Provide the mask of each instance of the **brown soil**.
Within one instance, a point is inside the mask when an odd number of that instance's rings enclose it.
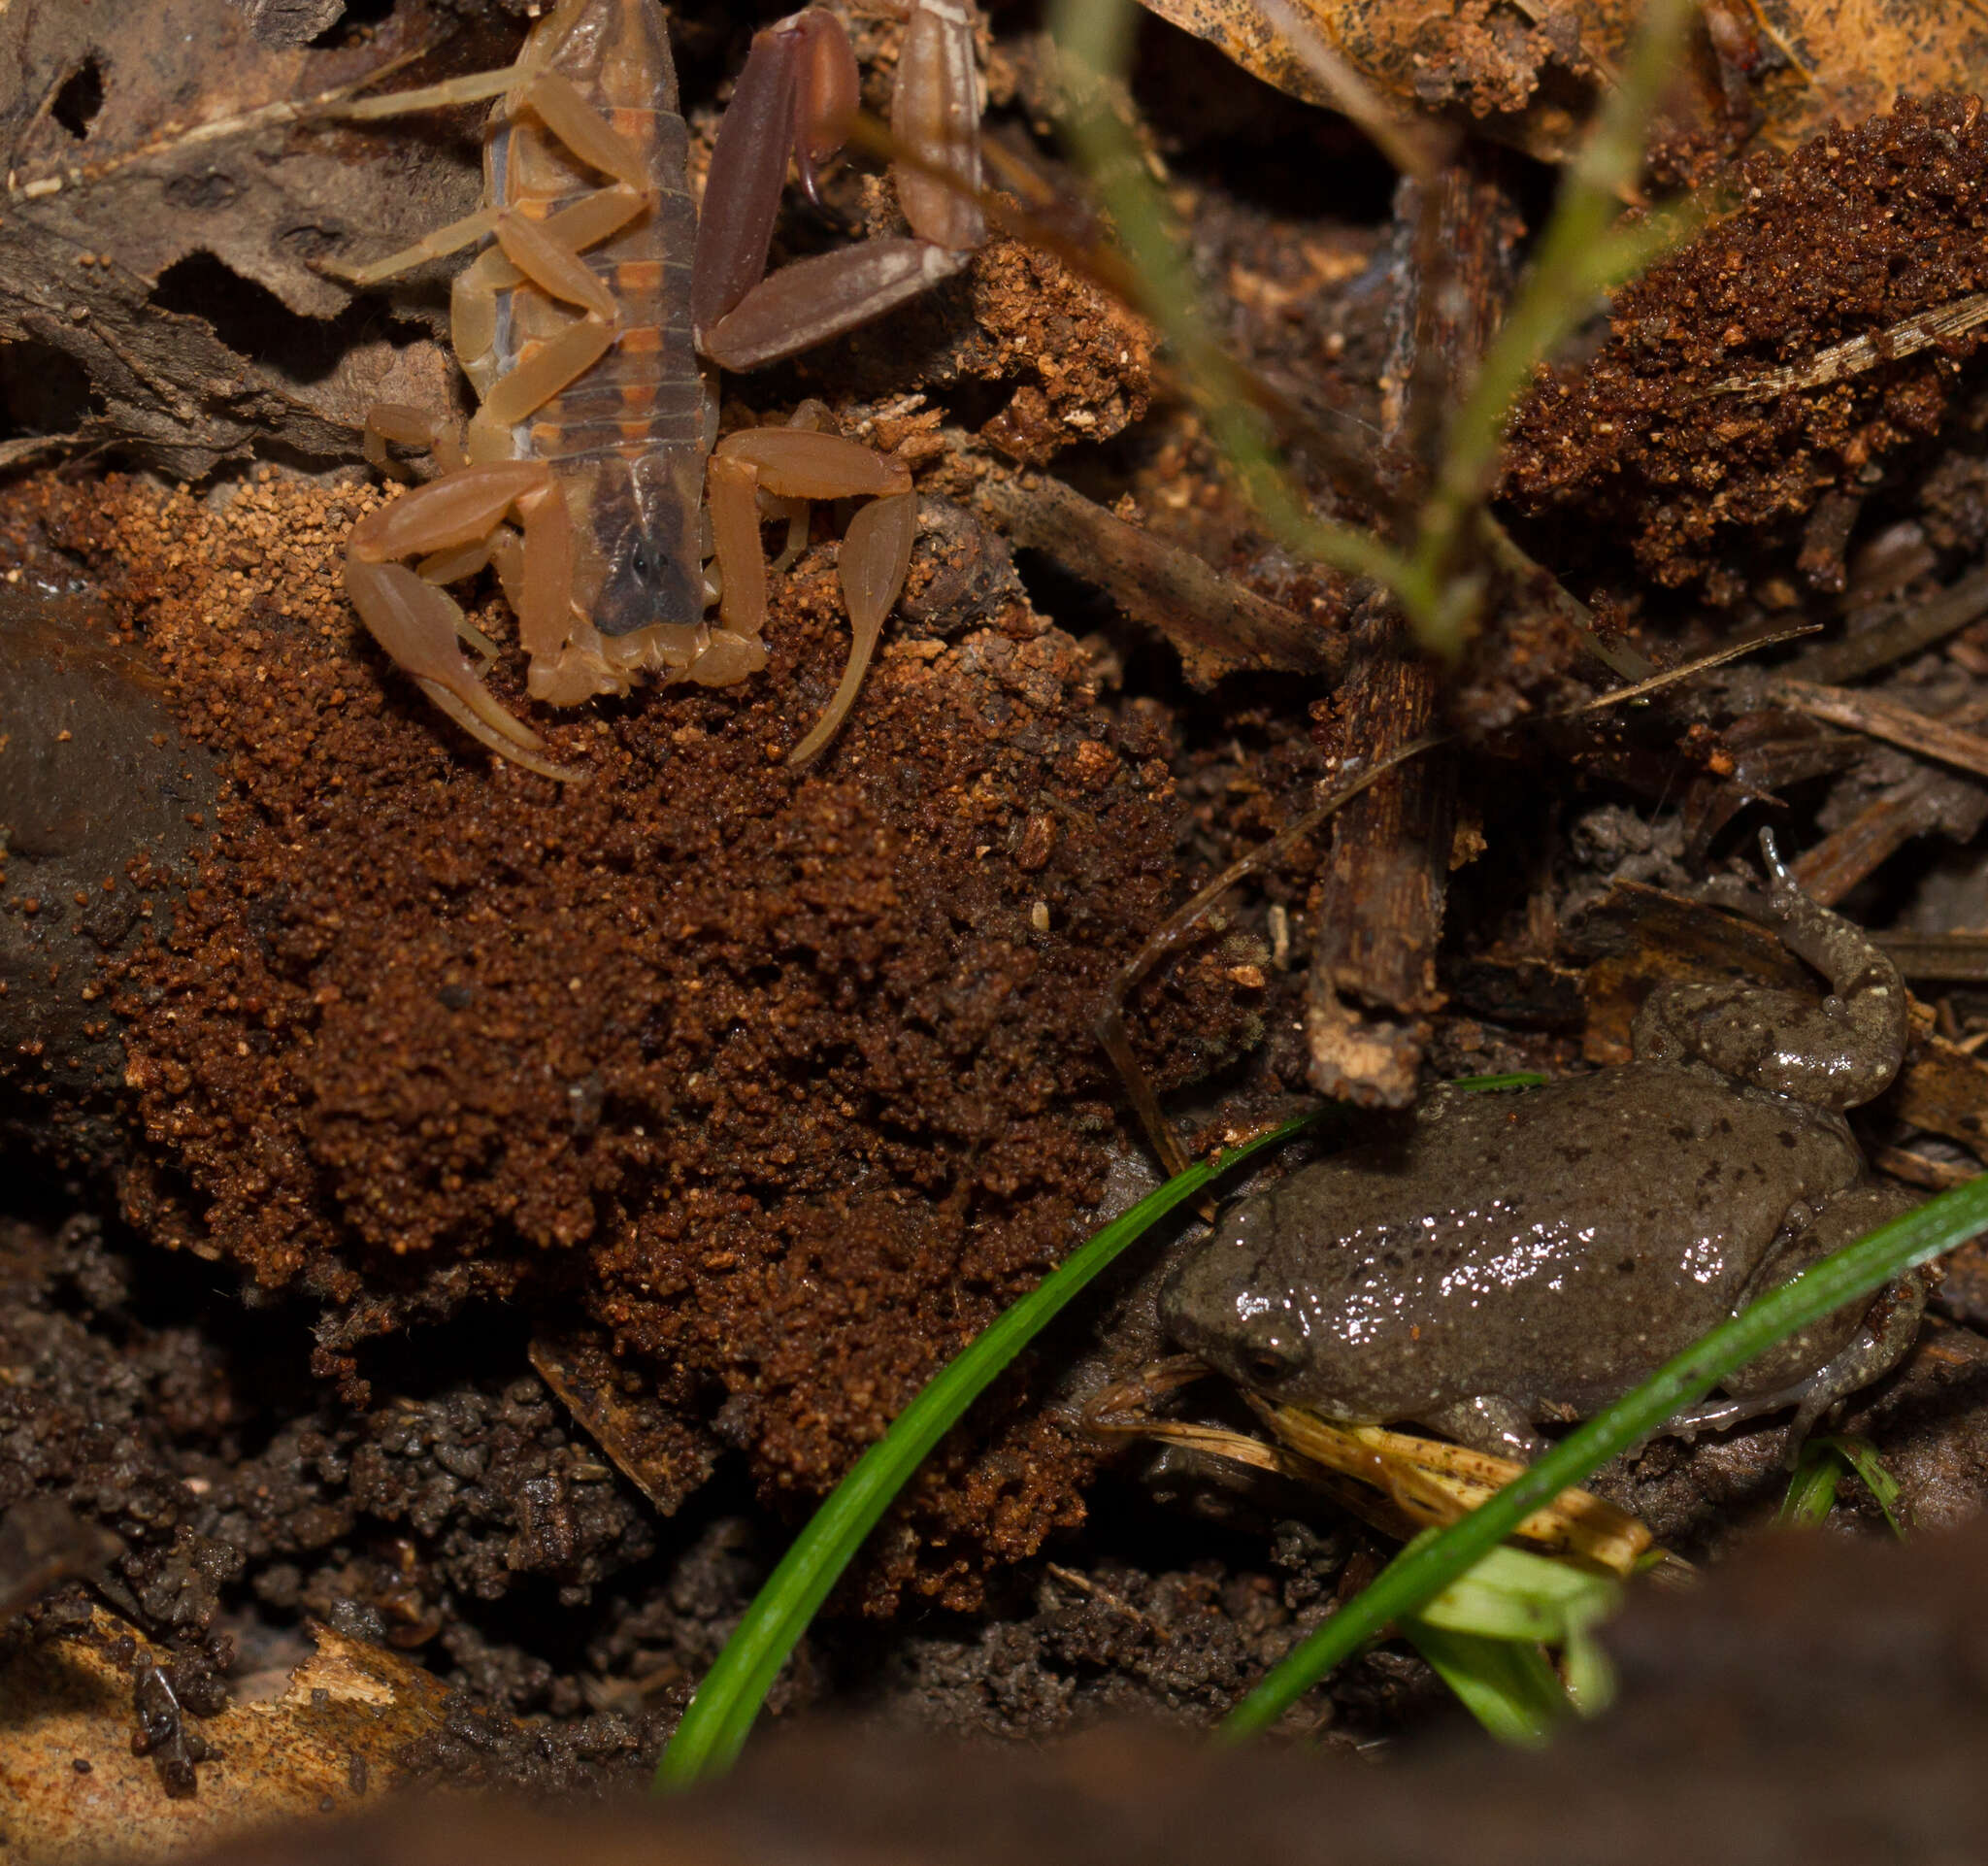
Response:
[[[1904,99],[1890,116],[1825,133],[1789,157],[1763,156],[1740,169],[1729,189],[1736,210],[1618,295],[1607,346],[1591,362],[1552,372],[1520,414],[1507,469],[1507,490],[1523,511],[1548,521],[1553,562],[1592,557],[1580,534],[1629,545],[1637,572],[1663,586],[1694,585],[1722,607],[1796,571],[1805,516],[1833,499],[1852,502],[1839,532],[1847,535],[1858,505],[1908,492],[1924,472],[1927,445],[1945,433],[1977,434],[1982,420],[1976,373],[1962,368],[1983,340],[1975,331],[1831,385],[1759,399],[1713,392],[1714,383],[1806,360],[1833,345],[1979,291],[1988,282],[1981,233],[1988,220],[1988,129],[1976,98]],[[1799,567],[1815,588],[1842,587],[1842,536]],[[1589,571],[1607,587],[1622,587],[1622,563],[1602,558]]]
[[[818,559],[783,583],[768,677],[743,692],[687,690],[549,725],[555,755],[588,775],[564,788],[463,751],[358,641],[338,588],[335,550],[371,493],[262,483],[236,490],[223,511],[116,481],[80,494],[50,490],[34,515],[47,544],[84,563],[142,622],[149,658],[222,774],[213,845],[170,936],[130,962],[117,997],[144,1150],[121,1181],[125,1216],[150,1238],[236,1263],[269,1290],[297,1282],[323,1301],[342,1350],[316,1360],[363,1397],[349,1343],[470,1296],[576,1305],[653,1372],[665,1400],[693,1420],[715,1413],[763,1483],[818,1492],[956,1349],[1068,1249],[1100,1192],[1112,1093],[1087,1026],[1100,989],[1164,908],[1171,775],[1092,701],[1090,660],[1011,593],[987,627],[895,645],[831,762],[797,776],[781,763],[839,671],[832,578]],[[943,1541],[961,1541],[920,1583],[962,1588],[987,1553],[1012,1560],[1073,1516],[1085,1456],[1041,1420],[962,1454],[924,1509]],[[1218,979],[1186,1011],[1209,1037],[1246,1010],[1247,990]],[[660,1483],[679,1496],[703,1481],[715,1444],[691,1440]]]

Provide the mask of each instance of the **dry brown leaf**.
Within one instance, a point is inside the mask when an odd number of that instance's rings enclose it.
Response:
[[[1912,0],[1711,0],[1697,32],[1683,90],[1688,110],[1706,126],[1790,148],[1838,118],[1854,121],[1887,109],[1898,93],[1975,88],[1988,60],[1988,16],[1975,7]],[[1405,7],[1396,0],[1286,0],[1362,77],[1397,104],[1452,111],[1544,160],[1562,160],[1576,141],[1596,90],[1619,67],[1640,10],[1629,0],[1532,0],[1509,6],[1464,0],[1441,7]],[[1151,11],[1213,44],[1255,76],[1309,102],[1331,104],[1298,34],[1278,30],[1279,7],[1257,0],[1143,0]]]
[[[16,0],[0,9],[0,136],[6,146],[6,207],[0,215],[0,370],[16,427],[61,433],[76,450],[109,444],[187,479],[260,446],[324,459],[349,458],[367,408],[380,399],[447,407],[454,380],[446,353],[430,338],[443,314],[439,286],[422,315],[397,299],[393,322],[309,269],[314,258],[409,241],[470,209],[478,196],[477,138],[441,131],[394,138],[394,160],[378,160],[378,139],[350,127],[294,121],[291,105],[349,85],[399,55],[445,43],[454,60],[502,57],[503,45],[468,42],[424,0],[400,6],[364,50],[314,50],[284,42],[296,20],[226,0],[175,0],[172,6],[80,7],[71,0]]]
[[[402,1656],[320,1627],[314,1629],[318,1649],[286,1678],[270,1674],[263,1697],[254,1679],[244,1681],[229,1707],[210,1718],[183,1717],[191,1751],[206,1751],[192,1766],[193,1793],[169,1793],[161,1749],[134,1755],[134,1671],[165,1660],[134,1629],[100,1611],[78,1632],[29,1646],[0,1669],[0,1862],[7,1866],[56,1866],[108,1856],[162,1858],[276,1819],[352,1811],[394,1783],[397,1753],[441,1727],[447,1691],[440,1682]]]

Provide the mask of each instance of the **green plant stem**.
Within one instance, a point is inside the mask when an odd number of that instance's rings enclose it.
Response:
[[[735,1760],[779,1672],[805,1629],[869,1533],[920,1463],[979,1394],[1066,1305],[1150,1226],[1238,1163],[1302,1130],[1319,1116],[1310,1114],[1175,1177],[1094,1236],[1032,1292],[1008,1309],[924,1387],[880,1440],[868,1449],[802,1531],[753,1601],[697,1692],[659,1762],[653,1784],[657,1792],[673,1791],[721,1773]]]
[[[1583,146],[1568,165],[1554,211],[1542,232],[1524,283],[1479,364],[1468,396],[1449,423],[1442,456],[1410,556],[1418,578],[1441,587],[1467,523],[1489,492],[1509,412],[1539,364],[1590,313],[1596,293],[1640,270],[1676,239],[1682,221],[1611,231],[1621,199],[1635,184],[1651,118],[1674,75],[1690,7],[1688,0],[1650,0],[1618,85],[1609,93]],[[1447,632],[1469,616],[1443,616],[1440,633],[1424,644],[1447,655],[1461,648],[1462,635]]]
[[[1836,1253],[1759,1300],[1658,1370],[1647,1382],[1582,1425],[1477,1510],[1432,1540],[1404,1552],[1367,1589],[1316,1628],[1223,1720],[1216,1735],[1231,1743],[1264,1732],[1308,1689],[1399,1617],[1414,1613],[1562,1489],[1581,1483],[1606,1460],[1639,1443],[1767,1348],[1988,1228],[1988,1175],[1941,1194]]]
[[[1215,338],[1202,306],[1199,286],[1183,257],[1165,200],[1143,168],[1140,150],[1126,124],[1098,97],[1076,103],[1063,127],[1077,161],[1091,178],[1133,264],[1141,309],[1159,328],[1172,348],[1212,439],[1264,520],[1290,550],[1352,575],[1368,577],[1397,590],[1413,585],[1417,575],[1405,556],[1370,533],[1317,518],[1309,514],[1268,447],[1245,374]],[[1127,69],[1136,9],[1132,0],[1055,0],[1049,27],[1067,68],[1092,79]]]
[[[1464,566],[1465,540],[1490,490],[1510,410],[1537,366],[1593,309],[1596,294],[1640,269],[1687,230],[1684,217],[1623,230],[1610,226],[1640,169],[1647,127],[1675,70],[1690,0],[1651,0],[1617,84],[1567,174],[1522,287],[1476,371],[1471,391],[1448,424],[1444,451],[1406,551],[1370,533],[1315,517],[1269,447],[1245,374],[1213,334],[1163,196],[1145,171],[1133,134],[1100,93],[1075,102],[1063,127],[1074,153],[1096,186],[1137,274],[1140,305],[1171,345],[1211,438],[1268,528],[1293,552],[1386,586],[1426,649],[1453,657],[1474,626],[1484,579]],[[1067,71],[1092,79],[1128,68],[1134,0],[1055,0],[1049,25]]]

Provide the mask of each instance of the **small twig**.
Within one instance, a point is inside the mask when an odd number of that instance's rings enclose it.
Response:
[[[1423,751],[1447,741],[1449,734],[1429,735],[1400,748],[1329,794],[1265,844],[1239,859],[1169,917],[1112,982],[1095,1025],[1099,1041],[1118,1070],[1144,1129],[1171,1179],[1189,1165],[1187,1153],[1161,1107],[1150,1081],[1131,1048],[1124,1020],[1124,1008],[1130,994],[1160,960],[1182,949],[1204,916],[1233,885],[1271,865],[1385,774]]]
[[[85,444],[85,436],[79,431],[65,434],[20,436],[0,443],[0,470],[9,469],[51,452],[64,452]]]
[[[1979,777],[1988,778],[1988,738],[1955,727],[1885,696],[1775,677],[1769,682],[1769,691],[1775,700],[1815,718],[1849,728]]]
[[[1762,649],[1817,632],[1822,624],[1806,623],[1732,643],[1712,651],[1591,699],[1574,710],[1574,716],[1590,714],[1635,700]]]
[[[1706,398],[1731,394],[1753,400],[1827,384],[1966,334],[1988,321],[1988,292],[1977,293],[1913,315],[1878,332],[1862,335],[1819,351],[1806,363],[1724,379],[1704,391]]]
[[[989,476],[976,487],[974,498],[1017,545],[1042,550],[1069,574],[1107,591],[1128,615],[1171,639],[1188,663],[1190,679],[1240,667],[1338,676],[1345,647],[1321,625],[1234,581],[1180,545],[1124,520],[1049,476]]]
[[[1167,1630],[1140,1608],[1077,1571],[1054,1562],[1045,1562],[1045,1572],[1061,1583],[1096,1601],[1134,1622],[1158,1643],[1167,1643],[1171,1637]]]
[[[435,47],[426,46],[395,57],[358,79],[305,99],[284,100],[190,126],[168,123],[154,139],[105,161],[63,169],[59,172],[23,182],[10,169],[5,182],[8,198],[16,204],[47,198],[68,188],[94,185],[122,169],[207,145],[282,126],[299,125],[357,114],[347,107],[355,92],[428,55]]]
[[[1580,639],[1585,650],[1620,679],[1632,682],[1648,679],[1656,671],[1653,663],[1627,640],[1609,640],[1599,634],[1591,609],[1571,592],[1557,575],[1537,562],[1491,514],[1485,513],[1479,525],[1480,536],[1493,560],[1510,577],[1541,582],[1550,607]]]
[[[1405,745],[1304,813],[1265,844],[1243,855],[1169,917],[1112,982],[1095,1025],[1099,1041],[1117,1069],[1142,1124],[1169,1177],[1184,1169],[1189,1159],[1128,1039],[1124,1012],[1131,994],[1161,961],[1183,949],[1199,923],[1231,888],[1280,859],[1293,847],[1391,770],[1418,754],[1447,742],[1451,734],[1433,734]],[[1758,649],[1809,632],[1811,624],[1737,644],[1655,676],[1595,697],[1567,717],[1599,711],[1680,682]],[[1922,724],[1934,723],[1912,715]]]

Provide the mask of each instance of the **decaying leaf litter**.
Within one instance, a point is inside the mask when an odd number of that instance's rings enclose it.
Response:
[[[1202,423],[1153,387],[1144,327],[1049,257],[1001,242],[938,300],[728,393],[761,412],[820,392],[846,425],[917,446],[926,533],[902,618],[838,760],[798,784],[772,762],[834,683],[840,627],[819,545],[780,592],[774,666],[750,688],[656,695],[553,725],[597,775],[558,799],[447,741],[356,641],[334,580],[343,531],[379,494],[347,461],[365,402],[447,390],[419,289],[349,307],[304,264],[323,239],[410,236],[474,193],[473,142],[440,124],[383,141],[291,124],[188,143],[185,120],[243,119],[427,42],[458,16],[405,6],[348,46],[272,45],[220,6],[201,71],[233,86],[194,114],[124,81],[144,60],[74,45],[56,9],[18,11],[8,359],[19,440],[71,462],[12,483],[5,515],[22,629],[87,631],[40,600],[72,584],[160,716],[148,748],[205,840],[185,896],[88,846],[59,809],[8,858],[9,1008],[64,1005],[77,1024],[12,1072],[28,1125],[84,1116],[128,1234],[58,1226],[63,1194],[31,1193],[14,1277],[38,1451],[16,1489],[67,1496],[126,1541],[108,1583],[211,1676],[251,1624],[346,1616],[501,1707],[562,1718],[575,1758],[652,1749],[779,1531],[956,1344],[1077,1239],[1137,1144],[1087,1027],[1102,984],[1190,886],[1281,823],[1334,766],[1435,719],[1471,742],[1340,825],[1329,859],[1292,861],[1134,1007],[1147,1057],[1227,1124],[1286,1102],[1326,1067],[1375,1100],[1410,1093],[1418,1074],[1573,1063],[1641,974],[1586,974],[1560,930],[1614,878],[1689,888],[1748,800],[1779,795],[1813,823],[1811,880],[1914,939],[1936,1031],[1891,1112],[1900,1162],[1937,1179],[1980,1131],[1964,930],[1982,921],[1971,861],[1924,853],[1978,826],[1965,743],[1981,657],[1965,575],[1979,543],[1971,332],[1807,389],[1746,398],[1720,388],[1967,296],[1980,131],[1969,103],[1933,99],[1716,181],[1740,209],[1629,292],[1597,356],[1559,368],[1520,415],[1501,511],[1614,641],[1658,663],[1799,617],[1828,622],[1811,663],[1702,681],[1601,725],[1558,718],[1609,684],[1542,575],[1513,574],[1459,679],[1418,662],[1370,593],[1281,550],[1226,485]],[[1132,1706],[1218,1710],[1362,1559],[1344,1531],[1252,1546],[1197,1574],[1174,1529],[1118,1492],[1067,1422],[1094,1369],[1147,1352],[1135,1299],[1102,1335],[1044,1350],[889,1529],[861,1593],[997,1614],[999,1651],[967,1619],[912,1634],[831,1626],[786,1701],[854,1694],[967,1728],[1045,1729]],[[1466,317],[1432,331],[1417,234],[1427,218],[1337,118],[1275,101],[1185,40],[1151,34],[1133,94],[1230,342],[1324,431],[1426,432],[1499,306],[1548,187],[1514,158],[1468,144],[1427,212],[1457,235]],[[1942,1328],[1872,1410],[1922,1520],[1972,1507],[1965,1414],[1979,1340]],[[1616,1488],[1663,1536],[1706,1548],[1773,1492],[1773,1432],[1647,1451]],[[1253,622],[1179,683],[1170,655],[1080,583],[1101,544],[1171,574],[1188,648],[1227,578]],[[1025,22],[997,15],[988,78],[997,129],[1041,177],[1054,67]],[[686,8],[679,37],[700,139],[741,33]],[[1381,1727],[1421,1686],[1383,1653],[1337,1688],[1342,1728]],[[194,491],[99,474],[100,459],[191,477],[255,448],[291,469]],[[1336,485],[1324,447],[1295,456],[1326,509],[1371,523],[1387,488]],[[286,1333],[277,1357],[209,1313],[217,1277]],[[471,17],[447,48],[458,69],[501,58],[512,27]],[[608,1412],[641,1442],[642,1497],[597,1449]],[[66,759],[61,695],[8,727]],[[42,864],[83,848],[99,883],[46,887]],[[1323,165],[1369,196],[1364,217],[1316,199]],[[1662,952],[1616,895],[1617,950]],[[852,176],[836,203],[852,221],[889,209]],[[1339,680],[1271,675],[1305,651]]]

